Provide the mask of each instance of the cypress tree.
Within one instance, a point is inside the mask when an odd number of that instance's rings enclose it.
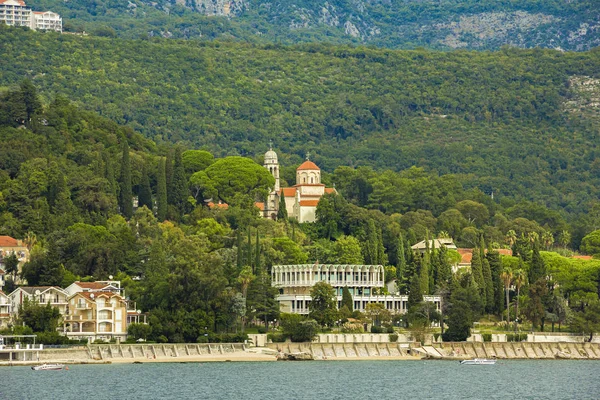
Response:
[[[535,240],[533,244],[533,248],[528,278],[531,285],[535,283],[538,279],[546,277],[546,267],[544,262],[540,255],[539,246],[539,240]]]
[[[504,308],[504,286],[502,280],[500,276],[502,271],[502,265],[498,251],[490,249],[487,254],[486,257],[489,263],[491,272],[494,291],[494,303],[493,312],[499,314],[503,312]]]
[[[153,210],[152,191],[150,186],[150,182],[145,165],[142,171],[142,180],[138,197],[138,207],[146,206],[151,212]]]
[[[425,245],[425,251],[422,256],[420,274],[421,294],[428,294],[430,290],[429,286],[430,280],[430,259],[431,261],[429,233],[430,232],[426,232]]]
[[[406,269],[406,262],[404,246],[404,240],[402,234],[400,233],[398,240],[397,254],[397,258],[396,273],[397,283],[399,288],[402,283]]]
[[[471,263],[471,268],[473,280],[479,292],[479,296],[484,306],[486,304],[485,295],[486,291],[485,287],[485,283],[483,275],[483,270],[482,261],[480,258],[480,252],[478,248],[474,248],[473,251]]]
[[[237,239],[237,265],[238,273],[242,270],[243,264],[243,247],[242,236],[240,230],[238,229],[236,233]]]
[[[407,306],[407,310],[409,310],[423,301],[423,294],[421,291],[421,284],[419,274],[415,273],[410,280],[410,286],[408,295]]]
[[[382,229],[378,227],[377,232],[377,264],[387,265],[387,261],[385,252],[385,248],[383,244],[383,236]]]
[[[117,195],[117,184],[111,158],[107,152],[102,152],[102,156],[104,164],[104,177],[108,180],[111,192],[116,199]]]
[[[486,312],[492,313],[495,307],[494,284],[492,276],[490,264],[487,258],[483,258],[482,263],[483,272],[485,283]]]
[[[257,227],[256,234],[256,239],[255,258],[255,266],[257,270],[261,268],[260,247],[260,245],[259,232]]]
[[[341,307],[342,307],[346,306],[350,312],[354,312],[353,303],[353,299],[351,294],[347,286],[344,286],[344,287],[342,291],[342,296]]]
[[[174,205],[173,174],[174,176],[173,155],[173,150],[170,150],[167,154],[165,164],[166,185],[167,191],[167,205]]]
[[[126,137],[123,140],[123,150],[120,183],[120,200],[119,204],[122,215],[129,219],[133,214],[133,207],[132,200],[133,196],[131,178],[131,168],[128,143]]]
[[[286,207],[285,198],[282,190],[281,196],[279,200],[279,206],[277,215],[277,219],[279,220],[286,221],[288,218],[288,213]]]
[[[182,160],[182,151],[180,147],[177,147],[175,151],[172,181],[172,190],[173,194],[172,199],[172,203],[177,209],[181,215],[185,213],[187,201],[188,193],[187,181],[184,166]]]
[[[253,274],[254,272],[256,275],[257,268],[256,270],[256,265],[253,264],[252,255],[252,244],[251,231],[251,227],[249,226],[248,225],[246,251],[247,249],[246,258],[247,264],[252,266],[253,270]]]
[[[159,161],[157,179],[157,219],[162,222],[166,219],[168,203],[167,198],[166,168],[165,163],[165,159],[161,157]]]

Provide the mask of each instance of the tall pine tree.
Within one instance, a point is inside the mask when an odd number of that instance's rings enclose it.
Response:
[[[182,160],[182,150],[180,146],[175,149],[172,182],[172,189],[173,195],[171,204],[175,206],[181,216],[186,212],[186,207],[188,195],[188,189],[185,169]]]
[[[166,172],[165,159],[161,157],[159,161],[158,167],[157,182],[157,219],[162,222],[166,219],[168,206],[167,193]]]
[[[120,183],[120,199],[119,203],[121,214],[128,219],[132,217],[133,213],[133,205],[132,200],[133,198],[131,176],[131,167],[129,151],[129,146],[126,138],[123,138],[123,144]]]
[[[142,179],[138,196],[138,207],[146,206],[150,211],[153,211],[152,190],[151,191],[150,181],[148,176],[146,167],[144,166],[142,170]]]

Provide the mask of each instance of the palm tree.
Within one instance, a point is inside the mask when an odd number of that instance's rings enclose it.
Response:
[[[515,231],[513,230],[509,230],[506,235],[505,240],[508,245],[512,248],[512,247],[516,242],[517,236]]]
[[[519,301],[520,289],[526,282],[527,274],[521,269],[517,269],[513,274],[513,281],[517,290],[516,306],[515,313],[515,332],[517,332],[518,325],[518,317]]]
[[[543,242],[546,249],[547,250],[551,249],[550,248],[554,243],[554,237],[551,231],[544,231],[542,235],[542,242]]]
[[[30,231],[28,231],[23,241],[29,253],[31,250],[35,245],[37,242],[37,238],[36,234]]]
[[[242,295],[244,299],[244,302],[246,302],[247,295],[247,291],[250,284],[256,277],[252,272],[252,267],[248,266],[244,266],[237,279],[238,283],[240,283],[241,287]],[[242,320],[242,332],[244,331],[245,325],[245,316]]]
[[[509,306],[509,290],[511,282],[513,277],[513,273],[511,269],[507,267],[505,267],[502,271],[500,275],[500,277],[504,285],[506,300],[507,319],[507,323],[511,322],[510,321]]]
[[[559,238],[559,240],[565,249],[570,242],[571,242],[571,235],[569,231],[565,230],[564,230],[560,233]]]
[[[529,232],[527,236],[531,244],[535,243],[539,238],[539,234],[537,232],[533,231],[534,232]]]

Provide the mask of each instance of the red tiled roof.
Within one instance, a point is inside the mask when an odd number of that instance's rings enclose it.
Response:
[[[18,247],[19,245],[17,240],[9,236],[0,236],[0,247]]]
[[[255,206],[259,208],[259,210],[264,211],[264,202],[255,202]]]
[[[580,255],[573,255],[572,258],[586,260],[592,260],[593,258],[592,256]]]
[[[315,164],[311,161],[307,160],[298,167],[297,170],[320,170],[320,168]]]
[[[219,208],[228,209],[228,204],[224,203],[220,203],[208,202],[208,207],[212,209],[213,208],[217,207]]]
[[[100,290],[108,286],[107,284],[99,282],[82,282],[76,281],[75,284],[84,289]]]
[[[498,253],[501,255],[508,256],[513,256],[512,249],[497,249]]]
[[[4,275],[6,272],[4,270],[0,269],[0,275]]]
[[[325,192],[326,194],[337,193],[336,189],[334,188],[325,188]]]
[[[0,294],[6,296],[8,296],[1,290],[0,289]]]
[[[280,196],[282,192],[283,194],[283,196],[286,197],[295,197],[296,192],[296,188],[292,187],[293,188],[282,188],[280,191]]]
[[[470,264],[472,260],[472,255],[473,249],[461,248],[457,248],[456,250],[458,251],[462,258],[461,259],[461,263],[464,264]]]
[[[300,206],[317,206],[317,205],[319,202],[319,200],[301,200],[300,202]]]

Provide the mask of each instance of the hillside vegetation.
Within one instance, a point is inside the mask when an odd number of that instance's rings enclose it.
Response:
[[[140,0],[126,1],[104,0],[87,1],[83,0],[29,0],[35,10],[52,9],[64,17],[66,29],[102,35],[116,35],[128,38],[144,38],[156,36],[193,39],[232,38],[243,41],[284,43],[315,42],[366,44],[394,48],[413,48],[419,46],[440,49],[496,49],[503,46],[560,48],[566,50],[587,50],[600,45],[600,8],[598,2],[593,0],[574,1],[552,0],[502,0],[490,1],[468,0],[411,0],[407,1],[373,0],[171,0]]]
[[[474,321],[487,313],[495,319],[528,321],[541,330],[569,325],[569,330],[593,335],[598,330],[598,287],[600,262],[564,258],[579,240],[570,233],[589,232],[598,222],[598,208],[592,210],[582,226],[570,225],[557,213],[537,204],[521,203],[507,208],[477,190],[466,190],[453,175],[436,176],[414,167],[400,172],[377,172],[367,168],[338,167],[329,178],[336,182],[340,195],[327,194],[318,202],[316,223],[298,224],[281,213],[278,221],[260,218],[254,200],[263,200],[275,181],[266,168],[245,157],[226,157],[215,160],[209,152],[157,145],[132,130],[75,106],[62,96],[43,106],[30,80],[0,95],[0,233],[23,239],[32,257],[19,271],[16,255],[2,259],[8,277],[4,289],[10,294],[18,277],[30,284],[67,286],[75,280],[118,279],[140,309],[149,312],[150,326],[143,329],[143,337],[162,342],[244,341],[244,321],[286,320],[293,317],[280,313],[269,278],[272,265],[316,263],[385,265],[385,282],[396,280],[399,294],[408,294],[409,313],[394,316],[381,305],[368,305],[364,313],[353,309],[350,292],[343,308],[320,311],[312,306],[310,316],[323,326],[351,317],[385,326],[388,331],[402,318],[415,330],[426,322],[421,315],[439,319],[438,313],[424,314],[430,309],[421,294],[436,293],[444,296],[447,330],[444,340],[465,340]],[[474,247],[471,269],[453,276],[451,266],[462,259],[458,252],[444,248],[413,254],[410,245],[433,236],[454,238],[458,246]],[[1,333],[30,333],[43,328],[43,343],[62,343],[65,339],[56,334],[57,312],[44,329],[28,307],[12,327]],[[583,237],[581,250],[590,254],[600,254],[600,229]],[[204,199],[211,197],[226,200],[229,208],[208,207]],[[512,246],[514,257],[500,256],[495,248]],[[322,281],[313,290],[323,288],[331,299],[335,291]],[[512,294],[514,314],[510,302],[510,282],[517,288]],[[372,294],[387,294],[386,287],[374,290]],[[289,170],[284,172],[284,179],[290,180]],[[513,329],[505,322],[500,329]]]
[[[397,51],[317,45],[287,47],[268,45],[262,46],[225,42],[204,42],[160,40],[127,40],[48,34],[0,27],[0,85],[15,85],[25,76],[31,78],[47,104],[59,93],[76,100],[80,106],[140,132],[157,143],[182,143],[190,147],[207,149],[217,155],[261,155],[271,139],[282,156],[281,162],[285,168],[299,163],[310,150],[314,161],[328,172],[341,165],[400,171],[415,165],[435,174],[454,174],[466,189],[475,188],[509,207],[513,201],[528,200],[556,210],[573,222],[600,196],[597,109],[587,87],[576,82],[597,82],[600,67],[600,52],[564,53],[555,51],[505,49],[496,53],[457,52]]]

